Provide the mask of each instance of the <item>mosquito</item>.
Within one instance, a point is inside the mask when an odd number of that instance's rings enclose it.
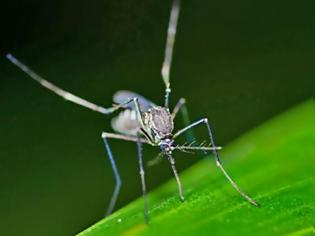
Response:
[[[167,38],[164,59],[162,66],[161,73],[165,86],[164,106],[157,105],[149,100],[138,94],[133,92],[124,90],[116,92],[113,97],[114,105],[108,108],[102,107],[66,91],[46,80],[20,61],[10,54],[6,54],[6,58],[27,74],[31,78],[49,90],[67,100],[97,112],[107,115],[119,111],[121,112],[111,120],[111,126],[116,133],[102,132],[101,136],[105,145],[105,149],[108,155],[115,178],[115,187],[107,210],[106,215],[110,215],[114,209],[120,190],[122,183],[120,175],[113,155],[109,144],[108,139],[116,139],[134,142],[137,143],[139,171],[141,180],[144,203],[144,214],[145,222],[149,224],[149,210],[147,200],[145,176],[145,171],[142,154],[142,145],[147,144],[153,146],[159,147],[160,151],[159,156],[165,157],[169,162],[177,184],[180,201],[184,201],[184,196],[181,182],[175,166],[175,160],[172,154],[175,150],[192,152],[197,151],[212,152],[217,166],[223,173],[234,188],[249,202],[255,206],[259,207],[259,204],[241,190],[225,170],[220,159],[218,152],[222,147],[216,146],[211,127],[207,118],[204,118],[190,124],[187,111],[185,98],[181,98],[171,112],[169,108],[169,97],[171,92],[170,83],[170,72],[177,26],[178,18],[180,10],[180,0],[173,0],[167,34]],[[175,143],[176,138],[185,133],[190,132],[195,126],[204,125],[211,146],[177,145]],[[180,110],[186,127],[174,132],[174,120],[177,116]]]

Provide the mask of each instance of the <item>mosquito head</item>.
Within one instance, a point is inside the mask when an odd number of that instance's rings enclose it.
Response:
[[[172,136],[173,126],[174,128],[172,117],[168,109],[163,107],[154,107],[145,112],[144,121],[145,119],[146,128],[157,143],[161,141],[161,140],[165,140],[171,137]]]
[[[173,150],[174,150],[174,140],[170,138],[166,138],[166,139],[161,140],[159,144],[161,151],[169,155],[171,155]]]

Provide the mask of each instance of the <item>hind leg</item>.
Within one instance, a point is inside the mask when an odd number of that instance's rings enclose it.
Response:
[[[172,112],[172,116],[173,120],[175,119],[179,111],[181,113],[184,125],[184,126],[188,126],[191,123],[190,120],[186,104],[186,99],[184,98],[180,98],[173,110]],[[191,143],[194,141],[194,137],[193,132],[192,130],[188,130],[186,134],[186,138],[187,142]]]

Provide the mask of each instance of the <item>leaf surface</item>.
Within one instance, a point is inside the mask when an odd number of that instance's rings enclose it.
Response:
[[[184,203],[179,201],[176,183],[172,180],[150,193],[148,198],[150,209],[151,220],[150,225],[144,224],[143,213],[143,203],[141,198],[114,213],[109,217],[102,220],[78,235],[82,236],[125,235],[252,235],[280,235],[287,234],[292,236],[305,235],[310,235],[314,234],[315,210],[315,183],[314,179],[315,167],[315,110],[314,101],[308,101],[274,118],[244,135],[225,147],[221,153],[222,160],[227,171],[243,190],[250,195],[261,204],[261,208],[256,208],[244,200],[232,187],[215,165],[212,157],[204,159],[181,174],[182,182],[184,186],[186,199]]]

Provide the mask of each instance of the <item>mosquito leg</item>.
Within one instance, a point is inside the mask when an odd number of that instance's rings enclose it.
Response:
[[[204,118],[206,119],[202,119],[178,131],[174,136],[174,138],[186,131],[200,124],[204,124],[206,125],[210,141],[212,145],[213,149],[212,151],[215,158],[216,164],[223,173],[227,179],[228,179],[231,184],[239,193],[241,195],[248,201],[252,204],[258,207],[259,205],[258,203],[253,200],[253,199],[243,192],[233,180],[224,169],[217,150],[212,132],[209,124],[208,119]]]
[[[138,153],[139,167],[139,171],[141,179],[142,188],[144,204],[144,216],[146,224],[150,223],[149,222],[149,213],[147,200],[146,191],[145,174],[143,163],[142,152],[142,143],[140,139],[140,134],[139,132],[137,136],[138,140],[137,141]]]
[[[222,163],[219,156],[218,151],[215,149],[212,150],[214,157],[215,155],[215,160],[217,165],[221,170],[225,176],[236,190],[249,202],[257,207],[259,207],[259,204],[246,194],[241,190],[238,186],[228,174],[223,167]],[[213,134],[212,133],[211,128],[209,124],[208,119],[204,119],[206,120],[204,121],[207,127],[208,132],[211,144],[215,147],[215,143]]]
[[[127,141],[136,142],[138,145],[138,150],[140,147],[139,153],[141,154],[141,143],[150,144],[147,140],[140,137],[140,135],[138,136],[130,136],[113,133],[102,132],[102,138],[104,142],[107,153],[109,157],[114,174],[115,179],[116,183],[112,196],[108,209],[106,213],[106,216],[110,214],[113,210],[117,200],[122,182],[113,156],[107,139],[109,138],[113,139],[117,139]],[[139,157],[140,170],[141,172],[141,166],[143,166],[142,161],[142,156]],[[141,159],[141,164],[140,161],[140,157]]]
[[[139,137],[139,138],[135,136],[130,136],[119,134],[114,133],[102,132],[102,137],[110,138],[113,139],[117,139],[126,141],[137,142],[139,140],[141,143],[150,144],[146,139]]]
[[[180,98],[173,110],[172,112],[172,116],[173,120],[175,119],[179,111],[180,111],[182,116],[184,125],[187,126],[191,123],[189,117],[187,108],[186,103],[186,99],[184,98]],[[194,141],[194,136],[192,130],[188,130],[186,134],[186,140],[191,143],[192,142]]]
[[[170,80],[169,78],[171,65],[172,61],[173,51],[175,39],[176,34],[177,24],[180,8],[180,1],[178,0],[174,0],[173,3],[171,11],[168,29],[167,34],[167,39],[165,51],[164,59],[161,71],[162,77],[165,84],[165,107],[168,107],[169,101],[169,95],[171,91],[170,84]]]
[[[180,110],[185,104],[186,103],[186,99],[184,98],[180,98],[174,108],[172,112],[172,117],[174,120],[176,116]]]
[[[99,112],[105,114],[110,114],[121,108],[124,108],[124,106],[131,102],[135,102],[136,108],[138,115],[141,120],[142,124],[143,124],[141,115],[139,115],[140,113],[140,107],[137,98],[131,99],[125,103],[120,104],[112,107],[106,108],[97,105],[88,101],[69,92],[64,90],[50,82],[45,79],[36,73],[30,68],[26,65],[20,61],[11,54],[7,54],[6,56],[8,60],[19,68],[23,71],[31,78],[44,87],[49,90],[53,92],[63,98],[67,100],[87,108],[91,110]]]
[[[31,78],[44,87],[49,90],[67,100],[87,108],[91,110],[105,114],[109,114],[113,112],[118,109],[113,107],[107,108],[97,105],[88,101],[69,92],[64,90],[50,82],[45,79],[36,73],[30,68],[16,58],[11,54],[7,54],[6,56],[9,61],[15,65],[24,72]]]
[[[175,139],[176,137],[189,130],[200,124],[201,124],[205,123],[205,119],[200,119],[202,120],[199,120],[187,126],[182,129],[181,129],[174,134],[173,138]]]
[[[180,179],[177,171],[175,165],[175,159],[170,155],[168,155],[168,159],[171,165],[172,169],[173,172],[178,186],[179,196],[181,201],[184,201],[183,191]]]
[[[106,215],[107,216],[111,214],[114,208],[118,197],[122,182],[121,181],[121,180],[117,167],[113,156],[109,145],[107,139],[106,135],[103,135],[104,134],[103,132],[102,137],[105,145],[106,150],[110,160],[111,165],[113,170],[116,183],[115,186],[110,202],[107,210]]]

